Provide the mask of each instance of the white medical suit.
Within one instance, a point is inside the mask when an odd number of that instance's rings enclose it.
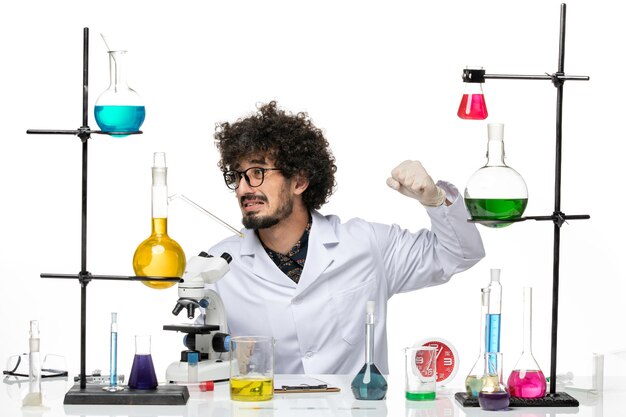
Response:
[[[483,244],[475,225],[467,222],[468,215],[455,187],[447,183],[439,182],[453,204],[426,208],[432,224],[431,230],[424,229],[412,233],[397,226],[372,223],[356,218],[342,224],[337,216],[324,216],[314,210],[305,264],[298,285],[281,271],[269,257],[253,230],[244,230],[245,237],[229,237],[211,248],[209,253],[215,257],[227,251],[231,256],[230,271],[214,286],[224,300],[230,335],[266,335],[275,337],[275,373],[328,374],[355,374],[364,363],[365,309],[367,300],[374,300],[376,308],[375,354],[374,361],[383,374],[388,373],[386,321],[388,299],[394,294],[445,283],[456,273],[466,270],[484,257]]]

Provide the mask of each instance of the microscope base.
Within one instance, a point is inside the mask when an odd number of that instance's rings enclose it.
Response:
[[[212,359],[199,362],[198,365],[198,382],[211,381],[224,381],[229,379],[230,375],[230,360],[217,361]],[[166,371],[166,380],[170,382],[188,382],[188,366],[187,362],[179,362],[170,363]]]

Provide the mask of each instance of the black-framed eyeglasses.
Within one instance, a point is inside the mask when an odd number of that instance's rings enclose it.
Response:
[[[41,366],[41,378],[51,378],[64,376],[68,375],[65,357],[58,355],[48,354],[45,357]],[[5,371],[3,369],[3,375],[17,377],[29,378],[29,353],[25,353],[20,355],[13,355],[8,358]]]
[[[232,190],[236,190],[239,186],[242,177],[244,178],[247,184],[251,187],[258,187],[263,183],[266,171],[281,170],[278,168],[251,167],[243,171],[231,170],[223,173],[224,179],[227,187]]]

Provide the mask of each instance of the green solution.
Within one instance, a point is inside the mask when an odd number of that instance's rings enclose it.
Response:
[[[499,228],[510,225],[512,223],[495,223],[489,221],[491,220],[500,220],[498,221],[520,218],[525,210],[528,200],[527,198],[511,199],[491,199],[465,198],[465,204],[473,220],[475,220],[488,227]]]
[[[436,392],[432,391],[433,392],[407,392],[406,391],[405,396],[407,400],[416,401],[431,400],[435,400],[436,398]]]

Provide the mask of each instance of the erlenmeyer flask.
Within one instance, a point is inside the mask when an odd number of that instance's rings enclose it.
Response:
[[[117,51],[109,51],[110,81],[110,85],[98,98],[95,104],[94,113],[95,119],[98,125],[103,132],[138,132],[145,118],[145,107],[139,95],[127,85],[125,62],[127,50],[119,50]],[[123,137],[129,135],[111,135],[117,137]]]
[[[544,396],[546,391],[546,380],[532,353],[531,341],[532,337],[532,288],[526,286],[523,291],[523,302],[524,306],[523,319],[523,351],[508,379],[508,385],[511,395],[515,397],[526,398],[539,398]]]
[[[486,339],[485,337],[486,333],[487,317],[489,306],[489,298],[490,288],[481,288],[481,305],[480,328],[480,344],[479,355],[477,359],[466,378],[465,383],[466,392],[469,398],[477,398],[479,393],[482,388],[483,382],[482,378],[484,373],[485,366],[484,365]]]
[[[504,161],[505,157],[503,138],[504,124],[488,124],[488,140],[487,163],[470,177],[464,192],[465,204],[472,219],[486,226],[496,228],[508,226],[512,223],[503,222],[503,220],[517,219],[521,217],[527,205],[528,195],[526,184],[520,174],[512,168],[506,165]]]
[[[484,80],[485,71],[481,68],[477,69],[468,69],[470,68],[464,70],[463,74],[464,88],[464,92],[457,112],[458,118],[469,120],[483,120],[487,118],[488,114],[482,87]]]
[[[152,169],[152,234],[138,246],[133,257],[133,268],[136,276],[175,277],[181,277],[185,270],[186,259],[183,249],[176,241],[169,237],[167,230],[167,208],[168,204],[167,185],[167,171],[165,153],[158,152],[154,154],[154,163]],[[141,281],[150,288],[161,289],[168,288],[176,284],[175,282],[163,281]]]
[[[157,379],[151,354],[151,337],[148,335],[137,335],[135,338],[136,349],[128,384],[129,388],[135,389],[146,390],[155,389],[158,385]]]

